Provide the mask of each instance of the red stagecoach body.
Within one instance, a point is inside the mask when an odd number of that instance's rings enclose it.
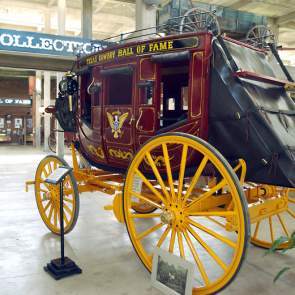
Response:
[[[195,135],[204,138],[208,138],[208,99],[209,67],[211,51],[211,34],[205,34],[170,37],[137,43],[131,43],[123,45],[100,52],[80,60],[79,65],[82,72],[85,67],[89,70],[79,77],[80,85],[80,98],[78,128],[80,147],[82,153],[95,164],[116,168],[127,168],[130,160],[141,145],[157,134],[169,131],[179,131]],[[100,84],[100,90],[90,96],[87,92],[90,82]]]
[[[291,187],[295,184],[294,173],[294,157],[294,104],[286,93],[285,86],[295,87],[293,82],[288,80],[272,54],[263,49],[258,49],[243,43],[223,37],[214,38],[211,33],[189,33],[185,34],[111,46],[104,50],[78,60],[78,74],[79,90],[77,127],[78,139],[76,146],[86,159],[94,166],[107,170],[124,171],[140,146],[155,135],[167,132],[174,131],[195,135],[208,141],[222,152],[230,162],[240,158],[246,159],[248,171],[247,180]],[[173,167],[173,159],[178,162],[178,150],[175,146],[170,159]],[[161,166],[162,156],[155,151],[154,160]],[[190,155],[188,162],[194,159],[194,155]]]

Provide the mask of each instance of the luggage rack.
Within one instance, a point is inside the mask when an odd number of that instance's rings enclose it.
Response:
[[[146,28],[123,33],[106,38],[102,40],[91,40],[92,48],[96,51],[102,50],[101,46],[96,48],[95,43],[99,41],[105,43],[105,47],[103,49],[108,48],[116,45],[130,41],[135,41],[141,38],[147,38],[148,36],[155,37],[162,37],[170,35],[177,35],[182,33],[195,32],[206,32],[211,31],[215,35],[220,33],[219,25],[214,11],[212,12],[207,11],[203,12],[200,12],[193,14],[170,18],[166,23]]]

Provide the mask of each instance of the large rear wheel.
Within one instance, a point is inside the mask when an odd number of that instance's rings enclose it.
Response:
[[[248,214],[244,194],[238,179],[233,170],[228,163],[218,151],[206,142],[194,136],[178,133],[169,133],[156,137],[146,143],[137,153],[130,164],[125,181],[123,198],[124,216],[130,238],[136,252],[147,269],[152,271],[152,256],[156,247],[166,250],[196,265],[196,272],[194,273],[193,294],[209,294],[214,293],[222,289],[231,282],[237,273],[245,256],[250,231]],[[132,209],[132,204],[140,200],[157,208],[153,213],[139,214]],[[157,159],[161,159],[162,166],[156,165]],[[215,181],[211,181],[214,176]]]
[[[68,166],[64,160],[54,155],[50,155],[42,159],[38,166],[35,176],[35,194],[37,206],[41,217],[46,226],[55,234],[60,234],[60,194],[59,185],[55,185],[46,183],[44,181],[50,174],[60,166]],[[76,224],[79,212],[79,197],[77,185],[73,175],[71,172],[66,177],[63,184],[64,198],[63,204],[64,208],[63,217],[64,215],[64,230],[65,234],[70,232]]]

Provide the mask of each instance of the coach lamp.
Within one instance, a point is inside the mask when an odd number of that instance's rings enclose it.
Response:
[[[67,72],[63,78],[59,83],[59,90],[62,96],[68,96],[69,110],[71,113],[73,110],[73,96],[76,91],[77,93],[78,88],[78,84],[76,80],[74,78],[75,74],[71,72]]]

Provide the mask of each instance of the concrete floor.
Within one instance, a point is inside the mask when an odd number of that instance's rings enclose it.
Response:
[[[80,199],[80,213],[76,228],[65,238],[66,254],[75,261],[83,270],[83,274],[55,282],[48,274],[43,271],[43,266],[52,259],[59,256],[59,238],[48,232],[40,217],[35,203],[33,188],[26,194],[24,188],[25,181],[33,178],[38,163],[45,154],[30,147],[0,146],[0,295],[21,294],[39,295],[54,294],[83,294],[144,295],[149,294],[156,295],[161,293],[151,287],[149,274],[138,259],[133,249],[124,226],[116,221],[111,212],[102,210],[104,205],[110,203],[110,199],[91,193],[84,193]],[[289,294],[295,294],[295,251],[283,254],[278,253],[264,257],[264,250],[250,246],[246,260],[239,274],[232,284],[224,290],[220,294]],[[276,284],[272,283],[273,276],[284,266],[290,266],[294,269],[285,275]]]

